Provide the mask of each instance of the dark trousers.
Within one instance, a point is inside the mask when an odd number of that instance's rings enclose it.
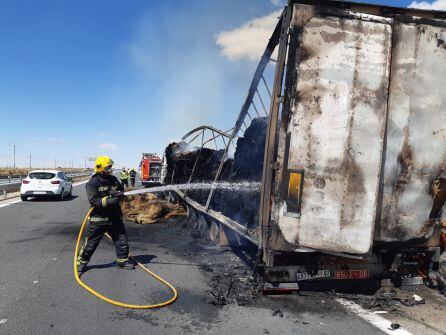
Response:
[[[131,185],[133,188],[135,186],[135,182],[136,178],[135,177],[131,177],[130,179]]]
[[[124,187],[128,187],[129,186],[128,183],[128,179],[121,179],[121,183]]]
[[[106,231],[111,236],[115,246],[117,258],[117,261],[124,261],[128,259],[129,251],[127,236],[124,225],[121,219],[117,219],[107,224],[95,222],[90,222],[87,229],[85,243],[80,252],[81,261],[88,262],[99,244]]]

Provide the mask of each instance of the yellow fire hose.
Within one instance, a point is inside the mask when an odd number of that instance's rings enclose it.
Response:
[[[74,275],[78,284],[95,296],[104,301],[117,306],[134,309],[151,309],[163,307],[168,305],[174,302],[178,297],[178,293],[174,286],[147,268],[133,257],[129,253],[129,257],[138,264],[141,269],[162,283],[166,286],[173,292],[173,296],[168,300],[160,303],[148,305],[139,305],[129,304],[113,300],[107,297],[96,291],[81,280],[78,274],[77,267],[77,257],[78,255],[80,242],[88,220],[93,208],[91,208],[88,212],[85,217],[79,232],[76,245],[74,257],[74,266],[73,264]],[[111,238],[107,233],[106,235],[110,240]]]

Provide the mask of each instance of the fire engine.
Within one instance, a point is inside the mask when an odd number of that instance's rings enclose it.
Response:
[[[156,186],[162,184],[162,180],[163,160],[161,157],[156,154],[152,153],[142,153],[142,159],[140,165],[140,172],[142,184],[145,186]]]

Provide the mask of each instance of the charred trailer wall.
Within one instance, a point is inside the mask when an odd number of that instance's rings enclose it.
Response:
[[[446,22],[433,13],[430,20],[410,16],[410,10],[406,10],[404,17],[372,5],[364,6],[365,10],[373,9],[374,16],[361,11],[361,4],[351,7],[359,10],[344,10],[335,3],[314,1],[293,5],[287,73],[283,114],[275,142],[266,145],[278,145],[277,157],[269,160],[278,162],[272,191],[273,203],[267,229],[269,233],[265,242],[270,250],[291,251],[303,246],[322,251],[355,254],[367,254],[375,244],[383,242],[400,243],[427,241],[438,227],[444,202],[446,182],[444,178],[446,138],[443,133],[446,128],[446,95],[442,91],[446,84],[446,60]]]
[[[254,118],[242,136],[237,139],[234,158],[228,158],[224,164],[219,181],[235,183],[249,181],[260,182],[262,176],[265,135],[267,124],[267,118]],[[212,183],[223,155],[223,150],[215,150],[207,148],[191,148],[184,142],[172,143],[166,148],[165,155],[167,162],[167,174],[164,182],[171,184],[180,184],[187,183],[191,175],[195,162],[196,167],[190,183]],[[237,191],[229,191],[215,190],[210,206],[213,210],[217,211],[247,227],[253,229],[258,225],[258,216],[260,197],[260,192],[252,192],[246,193],[241,189]],[[209,189],[202,190],[187,190],[187,196],[205,206],[209,193]]]
[[[248,181],[253,182],[260,182],[262,177],[264,153],[266,131],[268,118],[254,118],[242,137],[238,138],[231,172],[225,180],[235,183]],[[228,192],[217,190],[212,200],[211,208],[220,212],[250,229],[255,229],[258,225],[258,218],[260,202],[260,191],[256,192],[246,192],[242,189],[237,192]]]
[[[208,182],[213,181],[215,177],[215,173],[218,168],[219,163],[223,154],[223,150],[215,150],[207,148],[202,148],[190,147],[184,142],[180,142],[178,143],[172,143],[165,149],[165,155],[167,162],[167,171],[165,179],[165,182],[169,184],[182,184],[188,182],[194,168],[195,163],[196,164],[194,173],[192,177],[192,181],[197,182]],[[222,177],[227,178],[229,171],[231,171],[232,160],[228,160],[226,165],[223,170]]]

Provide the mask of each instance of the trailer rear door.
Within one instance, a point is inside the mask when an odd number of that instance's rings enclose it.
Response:
[[[295,5],[293,19],[294,27],[290,42],[290,58],[296,56],[295,68],[289,69],[287,75],[296,78],[291,89],[289,109],[283,111],[282,127],[279,134],[278,161],[279,169],[271,218],[273,223],[289,245],[296,247],[308,247],[323,251],[355,253],[367,253],[372,245],[381,164],[383,152],[383,137],[385,129],[389,75],[389,62],[391,46],[391,26],[386,19],[369,16],[340,17],[312,12],[307,5]],[[274,235],[269,242],[269,248],[275,249]]]
[[[389,242],[403,242],[413,239],[427,239],[432,235],[445,200],[445,193],[446,129],[446,96],[445,92],[446,84],[446,26],[438,26],[405,22],[395,22],[393,32],[393,46],[388,117],[387,144],[383,177],[383,202],[377,214],[378,218],[375,233],[375,240]],[[432,187],[435,182],[439,183],[437,193]]]

